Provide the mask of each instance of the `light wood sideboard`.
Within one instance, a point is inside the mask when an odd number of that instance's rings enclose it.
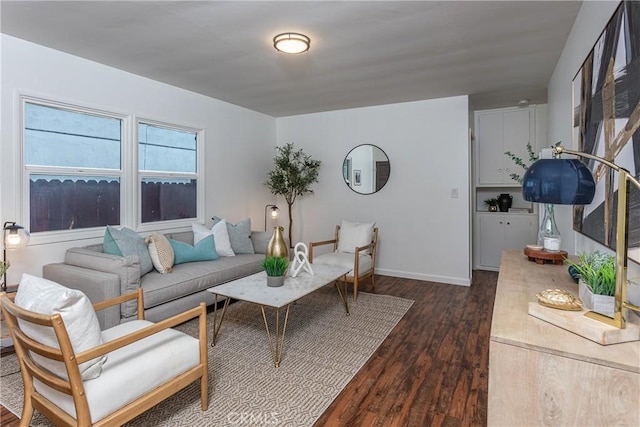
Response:
[[[528,315],[528,303],[536,301],[535,293],[547,289],[565,289],[577,296],[577,286],[568,275],[566,266],[540,265],[529,261],[522,250],[505,250],[502,255],[491,328],[489,367],[488,426],[640,426],[640,341],[603,346],[532,316]],[[640,319],[632,313],[631,322],[639,323]]]

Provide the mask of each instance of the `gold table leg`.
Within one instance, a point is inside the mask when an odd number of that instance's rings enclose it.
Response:
[[[335,283],[336,288],[343,302],[346,314],[348,316],[350,315],[348,303],[347,290],[347,283],[346,281],[336,280]],[[341,290],[341,286],[342,284],[342,288]]]
[[[280,365],[284,343],[287,323],[288,321],[290,304],[287,306],[281,334],[280,333],[280,308],[275,308],[275,333],[272,337],[266,316],[265,307],[261,305],[261,310],[264,322],[270,350],[275,367],[278,368]]]
[[[218,323],[217,317],[218,307],[217,308],[218,299],[218,295],[215,295],[214,311],[213,328],[212,340],[211,347],[215,346],[216,339],[218,334],[231,299],[232,298],[226,297],[224,303],[221,316]]]

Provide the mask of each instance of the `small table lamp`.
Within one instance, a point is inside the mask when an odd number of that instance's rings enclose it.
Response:
[[[3,262],[7,264],[6,250],[25,248],[29,241],[30,233],[25,228],[13,222],[6,221],[3,226]],[[7,292],[7,275],[5,269],[2,286],[2,291]]]
[[[576,159],[560,159],[561,153],[566,153],[595,160],[618,172],[618,195],[616,241],[616,276],[614,318],[587,311],[586,316],[621,329],[626,327],[627,308],[640,312],[640,307],[627,302],[628,209],[628,183],[630,182],[640,188],[640,183],[628,171],[612,162],[591,154],[566,149],[560,145],[552,147],[555,159],[541,159],[532,164],[524,175],[522,182],[522,190],[524,199],[531,202],[573,205],[586,205],[592,202],[595,192],[595,182],[592,174],[585,164]]]

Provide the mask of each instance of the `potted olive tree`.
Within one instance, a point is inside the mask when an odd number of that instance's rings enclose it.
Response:
[[[318,182],[318,178],[321,161],[311,159],[311,156],[304,153],[302,149],[296,150],[291,142],[285,145],[276,147],[278,153],[274,159],[275,164],[274,169],[269,172],[266,184],[273,195],[282,195],[288,204],[289,226],[288,230],[289,244],[293,248],[292,231],[293,218],[292,211],[292,207],[297,197],[313,193],[311,186],[314,182]]]
[[[263,262],[263,267],[267,275],[267,285],[271,287],[276,287],[283,286],[284,282],[285,275],[288,265],[288,259],[283,257],[267,256]]]
[[[591,253],[580,253],[576,262],[567,259],[567,262],[579,277],[579,297],[582,301],[584,307],[593,311],[612,317],[614,313],[616,276],[615,265],[615,256],[607,254],[598,251]]]

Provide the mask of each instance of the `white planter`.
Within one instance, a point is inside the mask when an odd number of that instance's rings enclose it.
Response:
[[[585,283],[581,279],[579,282],[579,297],[583,303],[583,307],[589,310],[611,317],[614,315],[615,298],[612,296],[595,295]]]

